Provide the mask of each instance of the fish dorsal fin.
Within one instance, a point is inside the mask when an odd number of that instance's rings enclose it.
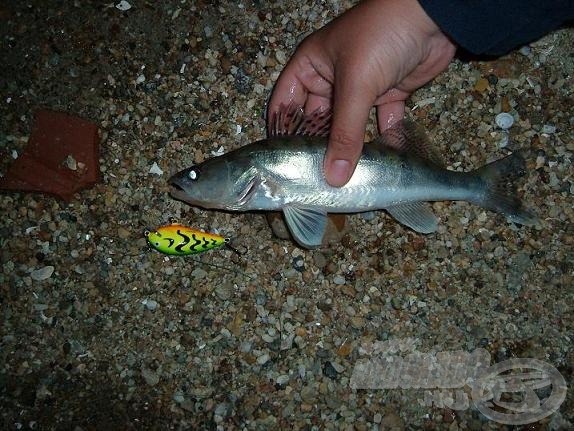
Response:
[[[384,131],[374,142],[384,146],[398,151],[402,153],[407,153],[414,154],[423,159],[427,160],[440,167],[444,167],[444,162],[442,156],[432,144],[422,127],[418,125],[413,121],[409,119],[403,119]]]
[[[325,232],[327,221],[327,213],[323,211],[294,205],[286,205],[283,209],[286,223],[294,239],[302,246],[306,248],[314,248],[320,246]]]
[[[291,102],[288,106],[281,105],[278,111],[271,114],[268,124],[268,133],[269,137],[280,136],[290,136],[294,135],[305,136],[317,136],[328,137],[330,130],[331,114],[331,110],[322,110],[319,108],[309,114],[305,114],[302,107],[298,106]]]
[[[411,202],[393,206],[386,209],[388,213],[401,223],[420,233],[431,233],[436,231],[438,222],[428,203],[424,202]]]

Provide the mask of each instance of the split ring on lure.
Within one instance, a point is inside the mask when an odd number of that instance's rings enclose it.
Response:
[[[209,233],[186,226],[180,224],[175,221],[170,224],[162,226],[152,231],[147,230],[143,233],[147,239],[150,246],[160,252],[169,255],[183,256],[199,254],[209,250],[220,248],[225,246],[239,255],[245,254],[229,244],[230,239],[214,233]]]

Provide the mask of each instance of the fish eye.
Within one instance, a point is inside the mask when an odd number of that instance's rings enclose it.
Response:
[[[196,180],[199,176],[199,171],[196,169],[190,169],[188,173],[188,178],[192,180]]]

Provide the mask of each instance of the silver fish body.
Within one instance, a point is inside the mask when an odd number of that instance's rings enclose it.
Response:
[[[183,199],[204,207],[243,211],[266,210],[282,210],[285,205],[298,205],[336,213],[351,213],[383,209],[403,203],[417,201],[460,200],[473,201],[482,188],[481,181],[476,175],[451,171],[434,166],[425,160],[409,154],[402,154],[376,144],[367,144],[355,171],[349,182],[344,187],[332,187],[325,181],[322,165],[328,139],[321,137],[288,136],[259,141],[184,171],[172,178],[171,183],[179,186],[186,193],[178,195]],[[219,178],[213,180],[225,185],[225,189],[233,192],[225,197],[217,193],[217,204],[205,206],[207,191],[197,188],[206,169],[218,170]],[[198,178],[193,180],[188,176],[191,170],[195,171]]]
[[[194,205],[206,208],[239,211],[283,211],[289,229],[299,244],[309,248],[319,246],[325,229],[327,213],[350,213],[386,209],[395,219],[419,232],[430,233],[437,229],[437,220],[426,202],[432,201],[455,200],[469,201],[486,208],[504,213],[512,221],[530,225],[533,220],[507,185],[508,180],[519,175],[523,168],[522,158],[515,153],[469,173],[449,171],[428,159],[409,151],[395,151],[380,140],[365,145],[354,174],[346,185],[339,188],[330,186],[323,177],[323,161],[328,138],[317,136],[276,136],[248,145],[177,173],[170,180],[173,196]]]

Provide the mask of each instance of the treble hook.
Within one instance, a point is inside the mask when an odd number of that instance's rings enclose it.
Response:
[[[248,253],[248,249],[246,246],[242,246],[245,248],[241,251],[230,244],[231,239],[229,238],[225,238],[225,246],[234,252],[239,256],[243,256],[247,254]]]

